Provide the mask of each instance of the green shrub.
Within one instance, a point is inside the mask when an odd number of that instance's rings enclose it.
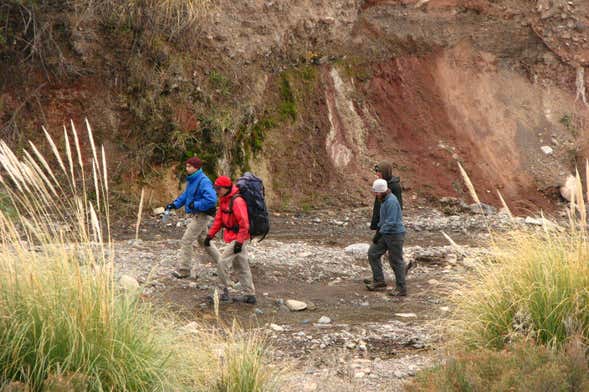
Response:
[[[480,269],[471,286],[464,289],[457,298],[458,338],[469,346],[483,346],[501,348],[515,338],[521,336],[530,337],[539,343],[559,346],[574,334],[580,334],[589,340],[589,243],[585,232],[569,232],[553,230],[532,232],[515,231],[504,235],[495,235],[490,263]]]

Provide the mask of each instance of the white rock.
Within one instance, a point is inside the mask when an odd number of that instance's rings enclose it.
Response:
[[[428,279],[428,284],[431,285],[439,285],[440,282],[438,280],[434,279],[430,279],[429,281]]]
[[[354,378],[363,378],[365,375],[365,373],[361,372],[357,372],[356,374],[355,372]]]
[[[318,321],[319,324],[330,324],[332,321],[329,317],[325,316],[322,316]]]
[[[139,284],[137,280],[135,278],[128,275],[122,275],[119,280],[119,283],[122,288],[129,291],[135,291],[135,290],[139,289]]]
[[[294,311],[301,311],[306,309],[308,305],[304,302],[296,300],[288,299],[285,303],[289,310]]]
[[[270,324],[270,329],[277,332],[283,332],[284,330],[285,329],[281,326],[273,323]]]
[[[543,221],[542,219],[534,218],[528,216],[528,217],[525,218],[525,222],[526,224],[542,226],[543,225]]]
[[[355,243],[357,244],[352,244],[343,249],[346,254],[347,254],[352,256],[356,258],[363,258],[367,257],[368,250],[370,245],[367,243]]]
[[[160,207],[153,209],[152,213],[154,214],[152,215],[156,215],[163,214],[165,210],[165,208],[164,207]]]
[[[553,149],[549,146],[541,146],[541,149],[543,153],[547,155],[551,155],[553,153]]]
[[[450,310],[451,309],[447,306],[444,306],[440,307],[440,310],[443,312],[449,312]]]
[[[394,315],[398,317],[407,318],[415,318],[418,316],[414,313],[395,313]]]
[[[572,197],[572,195],[577,193],[577,182],[575,176],[571,175],[569,175],[565,181],[564,186],[563,184],[560,188],[560,193],[565,200],[570,201]]]

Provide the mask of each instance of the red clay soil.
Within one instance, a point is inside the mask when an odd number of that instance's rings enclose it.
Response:
[[[537,190],[533,181],[520,167],[510,167],[510,174],[498,172],[497,164],[481,161],[481,148],[486,148],[484,132],[478,135],[470,135],[468,130],[457,129],[450,120],[448,106],[437,86],[435,78],[435,55],[424,58],[408,56],[375,66],[372,80],[365,91],[371,103],[371,107],[384,131],[368,135],[367,147],[370,152],[392,158],[405,187],[420,196],[433,200],[443,196],[461,196],[469,200],[468,194],[458,168],[457,159],[467,169],[482,201],[495,205],[499,204],[495,190],[499,189],[510,202],[510,208],[520,213],[540,210],[551,210],[553,202]],[[518,163],[512,160],[509,166]]]

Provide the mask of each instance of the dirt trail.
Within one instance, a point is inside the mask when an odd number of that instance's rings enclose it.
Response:
[[[273,229],[271,237],[250,247],[251,263],[258,300],[255,306],[239,304],[220,305],[221,322],[229,324],[236,318],[245,328],[257,328],[267,331],[274,351],[272,364],[291,369],[285,376],[286,390],[311,391],[397,390],[420,369],[435,362],[443,338],[440,321],[448,317],[452,311],[448,296],[463,280],[482,252],[480,248],[466,246],[460,254],[442,242],[441,228],[462,243],[478,244],[484,241],[485,222],[483,216],[470,214],[448,216],[432,210],[415,210],[407,213],[407,227],[411,229],[405,252],[405,259],[419,262],[408,278],[409,296],[401,299],[389,297],[385,292],[367,292],[361,280],[371,274],[364,253],[345,252],[344,247],[354,243],[369,243],[370,233],[367,226],[368,209],[344,212],[323,211],[304,214],[282,214],[273,216]],[[126,239],[123,230],[118,235],[116,264],[120,273],[134,276],[144,285],[144,297],[148,300],[171,309],[185,319],[187,324],[194,320],[218,323],[207,298],[218,282],[213,264],[202,264],[196,280],[175,280],[169,274],[176,264],[180,237],[184,230],[183,219],[176,219],[164,229],[156,216],[146,220],[140,241]],[[290,311],[284,304],[289,299],[304,301],[309,308],[300,312]],[[505,218],[495,215],[490,220],[497,227],[502,227]],[[319,322],[321,318],[330,320],[325,323]]]

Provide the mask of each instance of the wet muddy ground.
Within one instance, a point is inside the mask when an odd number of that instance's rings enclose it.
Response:
[[[264,241],[250,245],[251,266],[259,302],[255,305],[233,304],[221,305],[218,320],[208,299],[218,284],[215,267],[206,257],[199,256],[198,277],[179,281],[169,276],[178,260],[181,235],[184,231],[184,219],[181,215],[174,217],[168,225],[163,225],[158,216],[144,217],[138,241],[134,239],[134,226],[119,224],[116,243],[118,272],[136,278],[143,286],[144,298],[177,313],[188,324],[193,321],[231,324],[235,319],[246,328],[256,328],[267,331],[273,351],[273,366],[291,369],[284,374],[285,389],[293,391],[354,391],[401,390],[403,383],[412,378],[418,370],[431,365],[437,360],[444,340],[443,323],[453,313],[449,297],[455,289],[464,284],[474,264],[485,252],[479,245],[484,244],[488,225],[503,227],[506,218],[496,215],[489,217],[474,214],[448,215],[432,210],[417,210],[405,212],[408,232],[405,250],[406,261],[417,261],[417,267],[411,271],[407,279],[409,294],[406,298],[392,298],[386,292],[368,292],[361,281],[371,275],[365,254],[345,250],[349,244],[369,244],[372,232],[368,228],[369,209],[360,209],[346,212],[323,211],[300,214],[273,214],[272,219],[272,233]],[[307,310],[291,312],[286,305],[288,299],[306,302]],[[464,247],[458,249],[450,246],[442,231]],[[239,293],[239,283],[230,292]],[[385,266],[386,271],[393,277],[390,266]]]

